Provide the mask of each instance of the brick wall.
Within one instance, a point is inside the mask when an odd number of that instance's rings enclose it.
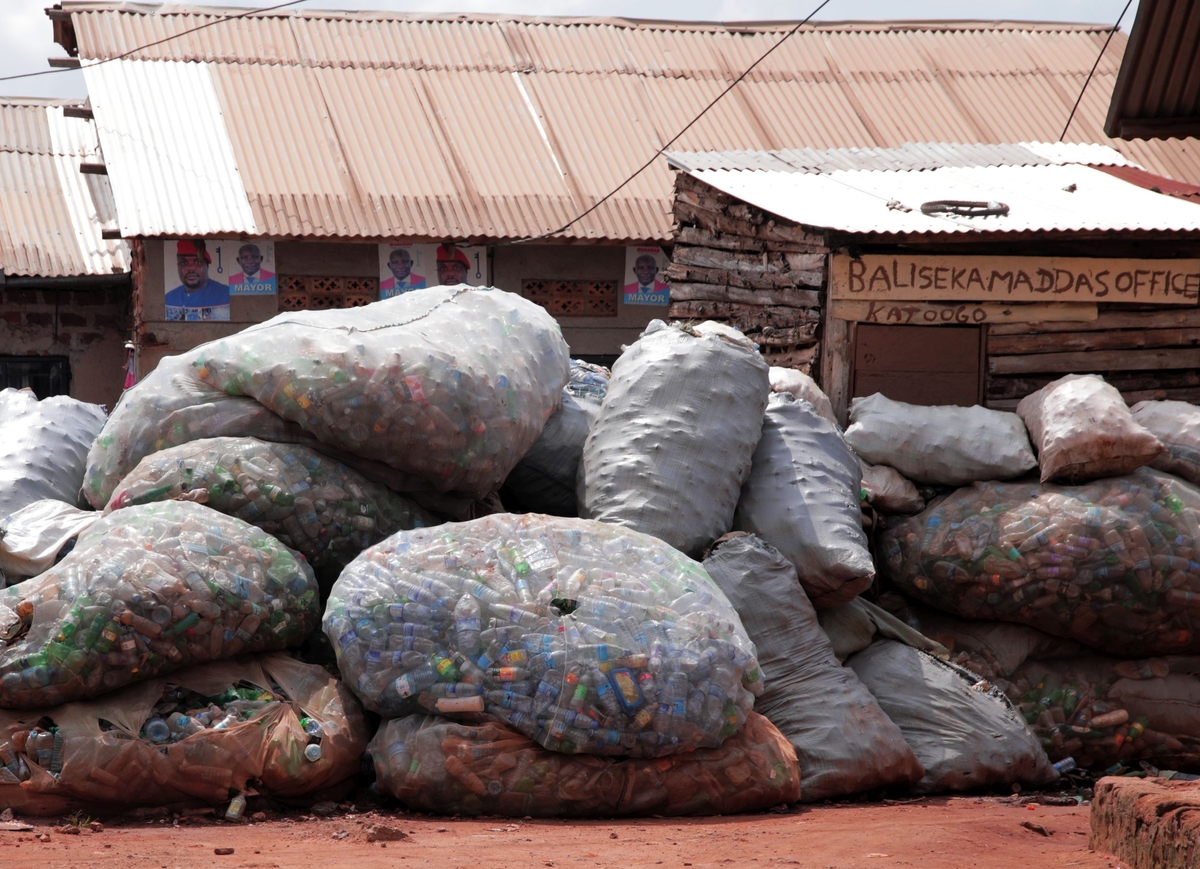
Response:
[[[0,355],[35,356],[68,356],[72,376],[70,394],[78,399],[113,407],[122,390],[125,358],[124,344],[131,332],[129,290],[123,289],[72,291],[32,290],[1,287],[0,292]]]

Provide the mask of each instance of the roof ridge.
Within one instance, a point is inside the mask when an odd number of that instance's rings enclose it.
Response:
[[[116,0],[67,0],[61,4],[64,12],[79,14],[113,12],[134,15],[189,16],[238,15],[247,20],[279,17],[342,20],[422,21],[442,23],[512,23],[532,25],[585,26],[606,26],[650,29],[703,31],[752,29],[766,32],[790,30],[800,19],[778,19],[715,21],[639,18],[616,16],[564,16],[466,12],[405,12],[392,10],[278,9],[254,14],[246,7],[139,3]],[[945,31],[1001,31],[1006,30],[1107,32],[1112,26],[1102,23],[1031,21],[1000,19],[919,19],[901,20],[820,20],[808,22],[807,28],[820,31],[904,32],[938,30]]]

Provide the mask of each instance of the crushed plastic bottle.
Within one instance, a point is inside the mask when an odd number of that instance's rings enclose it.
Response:
[[[566,752],[653,756],[718,745],[740,727],[763,685],[754,650],[736,613],[700,565],[653,537],[599,522],[546,516],[498,514],[473,521],[399,533],[364,553],[347,568],[332,589],[322,627],[334,646],[343,678],[369,708],[391,718],[421,709],[446,713],[479,709],[551,749]]]
[[[167,500],[192,500],[256,526],[304,554],[319,573],[332,571],[332,578],[361,551],[398,530],[435,525],[440,521],[416,504],[333,459],[305,446],[271,443],[251,438],[215,438],[199,440],[158,452],[142,460],[118,485],[105,510],[109,512],[134,505]]]
[[[0,593],[0,708],[40,708],[94,696],[196,663],[258,651],[298,646],[316,625],[319,613],[315,577],[304,559],[259,529],[192,502],[172,502],[127,508],[98,521],[80,537],[75,549],[50,571]]]
[[[931,605],[969,619],[1014,621],[1106,651],[1119,648],[1126,657],[1200,652],[1200,633],[1194,628],[1200,607],[1200,489],[1165,474],[1143,469],[1133,474],[1073,487],[1024,483],[980,483],[954,492],[919,515],[893,525],[883,534],[883,552],[890,576],[901,588]]]

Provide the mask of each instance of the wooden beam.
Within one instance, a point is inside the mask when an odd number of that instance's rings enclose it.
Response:
[[[748,274],[732,268],[705,268],[672,262],[665,271],[664,277],[670,284],[685,283],[696,283],[735,286],[750,289],[790,288],[801,285],[812,286],[821,286],[823,277],[823,271],[803,272]]]
[[[819,309],[778,306],[762,306],[723,301],[678,301],[672,299],[669,310],[669,316],[674,319],[713,319],[732,320],[742,323],[755,323],[757,328],[767,325],[787,327],[818,321],[820,317]]]
[[[52,68],[75,69],[81,68],[81,62],[79,58],[73,57],[67,57],[65,58],[48,58],[47,63]]]
[[[64,106],[63,111],[64,117],[88,120],[94,120],[94,115],[92,109],[85,106]]]
[[[826,315],[823,341],[824,351],[821,356],[820,370],[821,376],[820,385],[829,398],[835,416],[843,426],[847,425],[849,400],[851,389],[851,368],[853,348],[853,323]]]
[[[750,289],[735,286],[701,283],[684,283],[672,282],[670,292],[671,301],[724,301],[750,305],[816,308],[820,304],[819,293],[813,290],[805,290],[792,288]]]
[[[830,305],[832,316],[848,321],[900,325],[952,325],[956,326],[1022,322],[1042,322],[1058,320],[1085,322],[1097,318],[1096,304],[1036,303],[1020,305],[971,302],[954,303],[928,302],[888,302],[831,300]]]
[[[1165,118],[1138,118],[1124,119],[1119,122],[1120,138],[1127,139],[1139,138],[1144,139],[1185,138],[1200,136],[1200,118],[1184,116]]]
[[[1108,310],[1100,311],[1095,320],[1086,324],[1061,323],[1021,324],[998,324],[991,327],[990,335],[1013,335],[1037,332],[1066,332],[1140,328],[1145,329],[1194,326],[1200,328],[1200,307],[1136,311]]]
[[[84,162],[79,165],[79,172],[82,174],[107,175],[108,171],[106,165],[102,163]]]
[[[993,335],[988,338],[988,353],[994,355],[1016,355],[1074,351],[1087,351],[1200,346],[1200,328],[1176,329],[1127,330],[1067,333],[1051,333],[1013,336]]]
[[[1200,349],[1162,349],[1158,350],[1113,350],[1107,351],[1050,353],[1022,356],[989,356],[988,373],[998,375],[1036,373],[1079,373],[1113,371],[1180,369],[1200,367]]]

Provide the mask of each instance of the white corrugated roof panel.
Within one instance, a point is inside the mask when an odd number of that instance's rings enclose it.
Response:
[[[11,276],[70,277],[85,275],[112,275],[130,270],[129,246],[122,240],[104,240],[103,229],[116,227],[114,206],[107,176],[80,173],[81,162],[100,162],[98,138],[91,121],[65,117],[59,101],[26,99],[0,101],[0,270]]]
[[[922,171],[835,171],[820,173],[727,170],[702,170],[689,173],[719,190],[785,219],[810,226],[862,234],[1019,233],[1045,231],[1149,231],[1200,232],[1200,208],[1191,202],[1149,191],[1087,166],[1069,164],[1059,165],[951,167]],[[1010,208],[1007,216],[973,217],[921,213],[922,203],[951,200],[1002,202]]]

